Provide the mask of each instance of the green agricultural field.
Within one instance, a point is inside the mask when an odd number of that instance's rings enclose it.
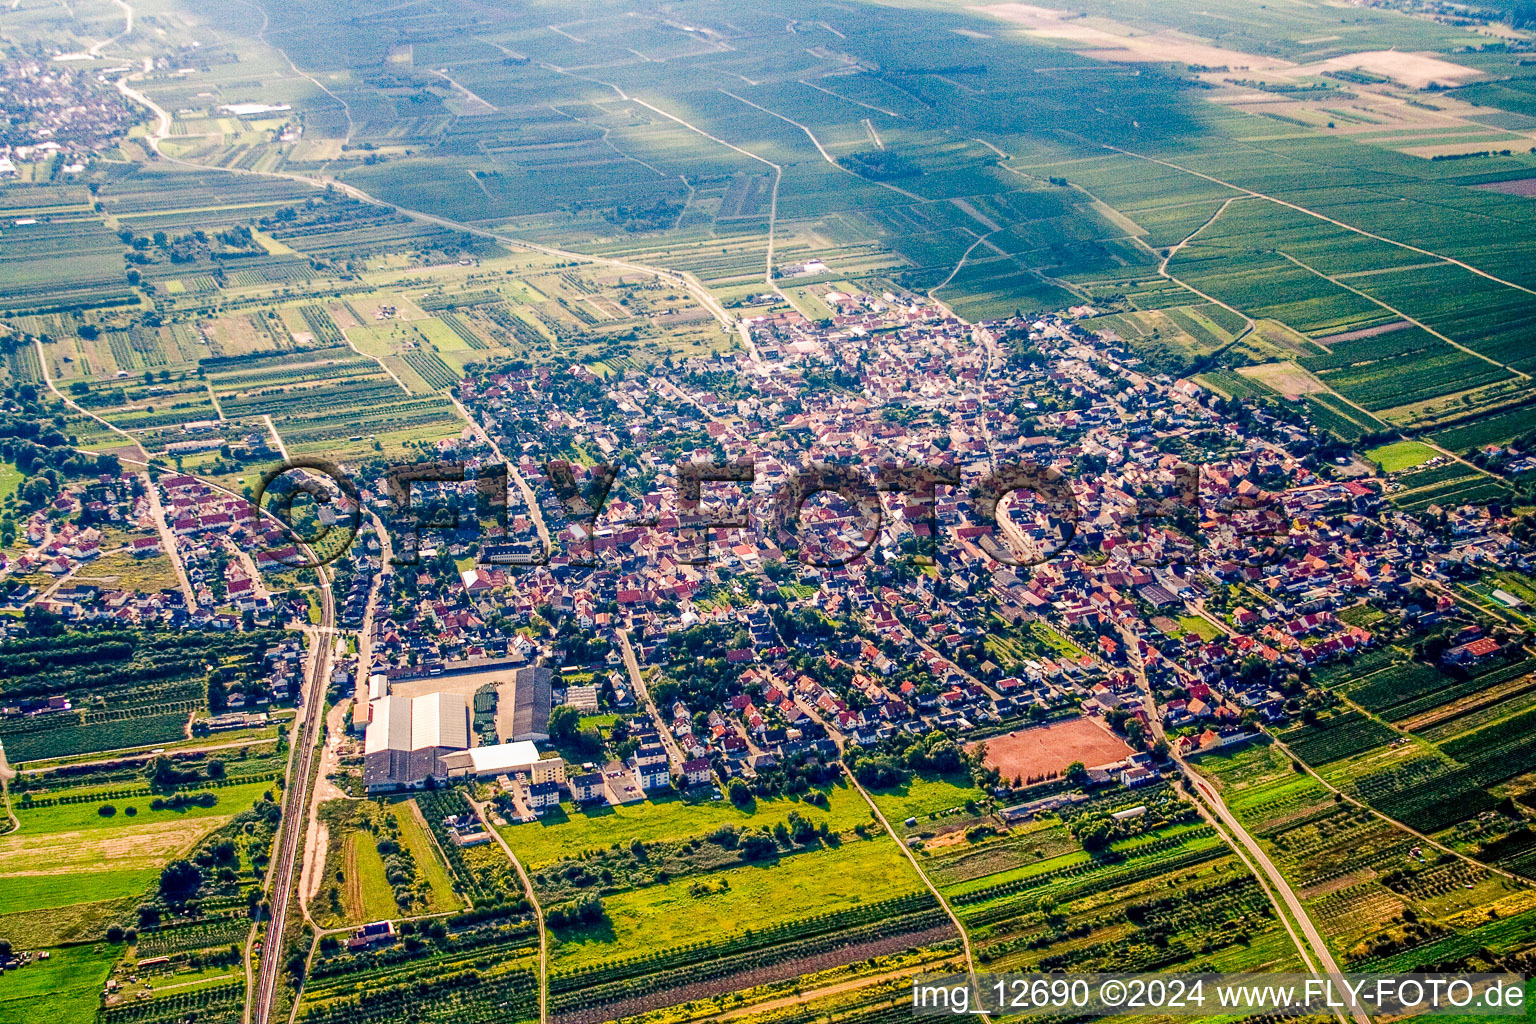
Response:
[[[1337,614],[1340,621],[1348,625],[1357,626],[1368,629],[1386,618],[1386,613],[1369,604],[1360,604],[1339,610]]]
[[[0,723],[0,734],[12,765],[99,751],[183,743],[193,714],[207,710],[207,673],[209,664],[222,664],[236,670],[274,635],[260,630],[229,637],[189,629],[173,633],[98,626],[87,633],[68,632],[58,639],[12,639],[0,651],[0,694],[31,694],[41,678],[49,681],[43,692],[72,696],[75,709],[39,718],[7,719]]]
[[[534,867],[587,850],[638,839],[647,842],[705,835],[725,825],[754,828],[771,827],[796,812],[816,823],[825,822],[833,832],[846,832],[871,818],[866,802],[844,781],[825,788],[830,804],[827,810],[796,799],[762,799],[743,809],[726,800],[712,801],[670,797],[579,811],[563,805],[557,813],[552,808],[536,823],[507,825],[499,831],[526,866]]]
[[[1492,572],[1491,579],[1495,585],[1530,605],[1536,605],[1536,580],[1524,573],[1512,570]]]
[[[346,837],[344,866],[347,879],[345,904],[347,921],[354,923],[378,920],[392,916],[397,910],[393,892],[385,877],[385,864],[370,835],[352,833]]]
[[[1495,917],[1502,918],[1530,908],[1532,895],[1513,882],[1459,861],[1409,858],[1406,851],[1421,841],[1381,819],[1336,802],[1326,788],[1309,775],[1298,775],[1282,750],[1272,745],[1255,745],[1230,753],[1211,754],[1199,760],[1201,770],[1223,785],[1224,799],[1302,896],[1310,917],[1344,958],[1341,963],[1366,969],[1392,969],[1373,962],[1376,956],[1419,943],[1407,934],[1403,911],[1458,931]],[[1402,778],[1405,768],[1424,759],[1414,748],[1363,753],[1351,772],[1338,762],[1336,776],[1349,778],[1354,795],[1373,804],[1391,792],[1380,785],[1391,774]],[[1455,775],[1420,776],[1409,791],[1418,807],[1428,811],[1438,804],[1466,802],[1455,792]],[[1410,814],[1403,804],[1386,803],[1385,813]],[[1514,929],[1524,937],[1533,934],[1528,923]],[[1406,959],[1397,969],[1425,960]]]
[[[262,780],[207,790],[218,798],[212,807],[190,806],[179,809],[155,809],[150,805],[157,795],[145,788],[141,794],[127,797],[104,797],[98,802],[90,790],[71,789],[62,791],[73,798],[85,797],[88,802],[32,807],[25,799],[13,799],[13,806],[21,823],[20,833],[37,834],[84,831],[131,830],[141,827],[226,816],[248,807],[274,786],[271,781]],[[115,809],[111,815],[102,815],[99,809],[108,805]]]
[[[1280,738],[1307,763],[1315,766],[1351,756],[1391,740],[1394,735],[1389,728],[1362,714],[1351,710],[1343,710],[1321,719],[1314,725],[1297,726],[1281,733]]]
[[[1239,319],[1235,327],[1218,321],[1232,315],[1220,306],[1208,303],[1200,306],[1189,306],[1115,314],[1092,319],[1086,325],[1093,330],[1111,330],[1154,367],[1179,373],[1229,344],[1244,325]]]
[[[1077,412],[1165,375],[1309,424],[1318,447],[1283,441],[1320,481],[1348,474],[1352,449],[1379,465],[1387,510],[1350,520],[1371,545],[1381,524],[1436,558],[1458,540],[1435,525],[1421,538],[1393,517],[1494,502],[1529,509],[1528,480],[1447,460],[1536,432],[1536,220],[1531,215],[1536,99],[1525,40],[1486,24],[1443,24],[1399,5],[1083,2],[1062,17],[1023,5],[837,3],[638,5],[610,1],[397,7],[352,0],[264,5],[134,0],[135,31],[107,0],[13,0],[4,20],[8,48],[128,69],[120,97],[83,63],[58,62],[126,121],[100,144],[25,160],[0,190],[0,386],[69,436],[51,447],[149,458],[240,490],[286,451],[361,467],[438,457],[485,423],[512,459],[624,462],[628,506],[667,484],[651,465],[733,448],[754,414],[740,356],[748,319],[788,336],[779,315],[840,316],[832,291],[932,297],[966,321],[1068,311],[1074,331],[1113,332],[1127,368],[1101,389],[1032,381],[1007,398],[1010,423],[1098,455]],[[500,826],[552,921],[551,1019],[675,1024],[725,1014],[776,1024],[886,1024],[909,1013],[891,994],[845,983],[886,970],[908,935],[935,962],[955,952],[949,920],[851,785],[825,786],[828,805],[668,796]],[[1466,671],[1441,668],[1386,585],[1338,616],[1378,635],[1373,649],[1271,680],[1304,708],[1270,740],[1199,761],[1348,968],[1530,955],[1536,897],[1512,880],[1467,861],[1410,855],[1424,833],[1522,876],[1536,873],[1536,841],[1522,826],[1536,805],[1536,676],[1521,650]],[[1094,790],[1024,821],[967,777],[913,777],[873,796],[914,859],[954,903],[983,970],[1290,968],[1301,961],[1263,885],[1174,784]],[[299,998],[284,974],[271,1015],[303,1022],[536,1020],[539,928],[501,844],[453,845],[441,821],[469,809],[461,790],[442,788],[399,799],[327,801],[325,865],[306,921],[262,940],[280,962],[313,961]],[[109,919],[129,920],[160,869],[252,806],[192,922],[141,937],[140,956],[228,944],[265,870],[279,754],[264,746],[262,772],[218,789],[215,807],[155,811],[135,767],[16,803],[20,829],[0,838],[0,933],[58,938],[57,963],[0,980],[0,1020],[228,1024],[244,994],[216,965],[151,976],[164,991],[98,1016],[95,996],[115,951],[89,947]],[[8,756],[31,767],[130,749],[184,748],[221,670],[259,672],[273,633],[65,626],[45,637],[13,635],[0,646],[0,705],[65,695],[69,711],[0,718]],[[1087,660],[1077,630],[988,620],[949,655],[972,671],[1017,672],[1031,658]],[[170,561],[113,550],[134,534],[115,521],[100,559],[61,581],[39,568],[8,577],[16,595],[89,586],[151,593],[177,586]],[[1134,398],[1152,417],[1132,449],[1209,462],[1235,455],[1236,440],[1180,437],[1195,406]],[[1446,584],[1463,601],[1435,631],[1497,616],[1514,628],[1536,621],[1492,597],[1495,587],[1536,604],[1536,580],[1506,570]],[[882,340],[851,329],[829,365],[806,357],[792,373],[852,405]],[[744,687],[741,665],[704,653],[656,681],[705,714]],[[404,948],[354,954],[303,930],[431,914]],[[775,1005],[630,1003],[690,984],[730,988],[758,969],[777,970]],[[660,365],[715,392],[726,435],[644,381]],[[387,613],[407,633],[452,604],[408,569]],[[0,504],[19,506],[22,474],[38,424],[19,424],[0,463]],[[514,627],[589,666],[563,616],[540,612]],[[740,847],[732,829],[770,829],[797,815],[832,835]],[[840,968],[862,963],[808,1008],[788,967]],[[269,581],[321,623],[320,576],[289,571]],[[748,606],[747,575],[693,595],[701,616]],[[847,688],[843,667],[789,637],[793,667]],[[525,366],[562,401],[520,417]],[[1183,614],[1158,623],[1169,634],[1221,641],[1220,627]],[[1011,375],[1057,340],[1009,333]],[[486,642],[476,626],[441,626],[444,659]],[[619,393],[679,428],[629,431]],[[831,604],[794,610],[808,634],[843,625]],[[580,927],[561,919],[580,896],[599,897],[606,919]],[[888,409],[893,422],[939,421],[922,398]],[[893,683],[934,681],[921,659],[899,659]],[[818,587],[784,581],[776,596],[803,607]],[[1271,487],[1280,471],[1245,454],[1254,484]],[[1008,801],[1072,792],[1052,778]],[[933,629],[975,624],[961,601]],[[599,429],[572,425],[578,404],[607,418]],[[38,511],[57,536],[66,502]],[[780,393],[786,418],[818,408]],[[617,735],[606,713],[582,723]]]
[[[9,758],[15,762],[44,760],[100,751],[150,747],[166,747],[185,738],[191,709],[186,711],[148,712],[110,722],[80,722],[71,714],[72,721],[49,723],[49,728],[7,735],[4,739]]]
[[[85,903],[64,904],[60,902],[35,910],[14,912],[0,916],[0,931],[17,946],[23,948],[44,948],[98,941],[108,927],[142,899],[144,889],[139,889],[128,895]]]
[[[614,894],[603,900],[609,922],[597,927],[556,933],[558,940],[551,953],[559,968],[595,963],[619,954],[632,955],[767,928],[814,914],[828,913],[920,890],[922,882],[890,839],[877,833],[865,840],[850,836],[837,846],[781,856],[762,864],[729,869]]]
[[[26,478],[11,462],[0,462],[0,504],[5,503],[15,494]]]
[[[21,970],[7,974],[0,982],[0,1018],[12,1024],[92,1024],[96,1021],[101,992],[113,964],[121,955],[121,947],[88,944],[51,950],[47,961],[34,963]]]
[[[88,864],[60,864],[53,872],[29,874],[8,857],[17,848],[7,843],[5,848],[0,848],[0,863],[8,863],[6,893],[0,896],[0,924],[10,915],[72,907],[78,904],[99,903],[143,894],[160,871],[154,867],[122,866],[100,869]],[[29,855],[26,863],[33,863]]]
[[[425,880],[428,890],[428,908],[433,912],[451,911],[461,906],[462,902],[455,893],[446,867],[429,832],[416,815],[414,801],[393,805],[392,813],[399,825],[402,842],[411,853],[419,876]]]
[[[972,784],[969,778],[946,778],[914,774],[895,787],[872,792],[877,804],[890,823],[899,830],[914,831],[932,827],[933,823],[958,810],[961,814],[969,816],[965,808],[966,803],[985,801],[986,794]],[[903,825],[907,818],[918,818],[917,825],[910,827]]]
[[[1366,457],[1379,464],[1383,472],[1396,473],[1419,466],[1433,458],[1438,454],[1433,448],[1421,442],[1401,441],[1374,448],[1365,452]]]
[[[1012,888],[1017,884],[1050,877],[1084,867],[1092,867],[1095,863],[1095,856],[1082,848],[1055,857],[1039,859],[1020,867],[996,872],[948,886],[944,890],[946,895],[965,902],[973,901],[977,896],[989,896],[992,890]],[[1218,848],[1221,841],[1201,825],[1190,824],[1170,826],[1149,835],[1112,844],[1106,861],[1134,858],[1139,851],[1152,847],[1163,848],[1175,846],[1194,851]]]
[[[8,880],[0,894],[0,915],[109,900],[136,895],[150,887],[165,863],[188,852],[202,839],[258,800],[272,783],[263,781],[228,786],[213,790],[219,801],[212,807],[191,806],[182,810],[155,810],[150,807],[151,794],[32,808],[18,800],[12,802],[22,828],[0,837],[0,871]],[[104,802],[116,807],[116,813],[106,817],[98,812]],[[126,812],[130,806],[138,812],[131,816]]]
[[[1340,439],[1350,443],[1357,442],[1368,433],[1389,429],[1385,423],[1331,393],[1303,395],[1309,417],[1312,422]]]
[[[1299,961],[1256,879],[1231,855],[1228,847],[1170,787],[1159,785],[1138,791],[1110,790],[1064,809],[1000,828],[997,818],[924,845],[924,867],[938,882],[968,929],[979,961],[991,970],[1170,969],[1181,963],[1210,962],[1289,969]],[[1084,847],[1079,829],[1090,822],[1107,831],[1108,842],[1092,852]]]
[[[264,727],[236,730],[220,734],[223,741],[236,742],[255,740],[275,740],[286,724],[283,712],[277,712],[272,723]],[[206,737],[183,738],[179,740],[137,747],[114,750],[115,754],[129,755],[146,753],[153,749],[164,749],[167,753],[204,748],[209,744]],[[30,761],[26,767],[43,769],[84,762],[100,758],[98,752],[87,753]]]
[[[319,811],[328,839],[324,868],[313,904],[315,917],[328,927],[350,926],[381,919],[449,912],[462,906],[442,855],[415,811],[415,801],[408,800],[380,806],[341,799],[325,802]],[[470,849],[462,855],[476,858],[483,853],[498,854],[497,850]]]
[[[1260,397],[1277,397],[1277,393],[1271,388],[1259,381],[1232,370],[1218,370],[1197,375],[1194,380],[1202,386],[1224,397],[1239,399],[1246,399]]]

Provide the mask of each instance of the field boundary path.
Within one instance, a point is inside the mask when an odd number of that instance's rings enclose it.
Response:
[[[505,839],[494,826],[485,807],[471,797],[465,796],[484,826],[500,847],[517,872],[533,910],[539,933],[539,1024],[548,1024],[548,943],[547,932],[541,906],[528,873]]]
[[[867,177],[843,165],[828,153],[814,134],[807,126],[787,116],[760,105],[726,89],[720,87],[718,91],[744,104],[798,128],[806,135],[820,155],[828,164],[855,178],[887,189],[920,204],[930,203],[934,201],[900,188],[887,182]]]
[[[148,452],[135,437],[98,415],[83,408],[57,388],[49,368],[49,361],[41,340],[35,338],[36,347],[44,382],[50,392],[72,410],[94,421],[108,430],[125,438],[133,448],[137,450],[143,459],[149,459]]]
[[[1204,817],[1213,812],[1251,858],[1257,866],[1283,901],[1285,908],[1276,908],[1305,963],[1313,959],[1336,984],[1343,987],[1342,974],[1325,940],[1311,920],[1291,885],[1223,801],[1215,787],[1181,756],[1176,753],[1164,734],[1152,690],[1133,635],[1124,632],[1123,636],[1132,655],[1132,664],[1153,737],[1167,746],[1174,763],[1179,769]],[[1357,1003],[1348,1008],[1356,1024],[1370,1024],[1370,1018]],[[1288,910],[1305,937],[1306,943],[1301,943],[1286,918],[1284,910]],[[1345,1018],[1341,1009],[1333,1008],[1334,1015],[1342,1022]],[[1311,946],[1312,957],[1307,956],[1306,946]],[[1244,859],[1235,846],[1239,859]]]
[[[976,240],[970,245],[960,257],[952,270],[944,280],[926,291],[928,298],[936,303],[940,303],[936,296],[937,292],[950,284],[964,266],[973,251],[987,240],[998,229],[976,236]]]
[[[1271,732],[1265,731],[1272,742],[1294,762],[1301,765],[1309,775],[1330,791],[1354,807],[1367,811],[1379,819],[1409,834],[1440,851],[1450,854],[1471,865],[1524,885],[1536,887],[1536,879],[1531,878],[1480,860],[1446,845],[1379,810],[1370,804],[1362,801],[1339,789],[1324,778],[1309,764],[1293,752],[1287,745]]]
[[[279,453],[286,463],[289,458],[289,454],[278,430],[269,414],[264,414],[262,419],[277,447]]]
[[[359,356],[373,361],[386,374],[408,395],[415,394],[403,380],[386,364],[382,358],[363,351],[353,342],[347,334],[346,329],[342,329],[341,334],[348,347]]]
[[[773,260],[775,251],[778,198],[784,170],[781,165],[712,134],[684,119],[637,97],[632,96],[617,84],[573,71],[547,62],[539,61],[538,65],[552,72],[596,84],[612,90],[622,101],[636,104],[734,152],[772,168],[775,175],[770,197],[765,264],[765,284],[792,308],[798,308],[776,283],[773,276]],[[717,317],[728,328],[733,322],[721,306]],[[514,52],[492,40],[481,40],[510,55]],[[718,306],[711,295],[711,302]]]
[[[267,34],[270,24],[269,15],[264,5],[250,0],[237,0],[245,5],[259,11],[262,17],[262,23],[257,35],[258,41],[282,54],[284,59],[295,74],[309,81],[341,107],[347,123],[347,131],[343,143],[349,142],[355,131],[355,124],[350,107],[347,102],[333,92],[328,87],[313,76],[301,70],[283,48],[274,45],[268,41]],[[115,0],[125,6],[129,6],[122,0]]]
[[[1283,250],[1275,249],[1276,253],[1299,268],[1367,300],[1430,334],[1440,340],[1462,352],[1528,380],[1530,375],[1453,340],[1405,312],[1366,292],[1352,286],[1333,275],[1328,274],[1313,267]]]
[[[1245,328],[1217,351],[1218,352],[1235,344],[1257,327],[1256,321],[1245,313],[1206,293],[1172,274],[1168,269],[1172,260],[1202,232],[1220,218],[1233,203],[1247,197],[1228,197],[1210,217],[1174,245],[1170,247],[1159,263],[1158,272],[1162,277],[1179,285],[1205,300],[1221,307],[1243,318],[1246,324]]]
[[[850,784],[859,792],[870,808],[872,813],[890,838],[897,846],[943,909],[956,929],[962,941],[967,974],[973,989],[977,988],[978,984],[971,942],[968,932],[948,901],[922,868],[912,851],[900,838],[873,798],[857,779],[852,771],[844,763],[843,771]],[[985,1019],[991,1019],[989,1014],[979,1013]]]
[[[114,0],[114,3],[124,12],[124,26],[121,32],[105,40],[92,44],[86,52],[93,58],[100,58],[102,50],[114,44],[132,34],[134,27],[134,11],[124,0]],[[19,0],[11,5],[14,10],[19,4]]]
[[[1171,162],[1105,143],[1102,148],[1130,157],[1152,163],[1195,176],[1241,193],[1248,197],[1262,199],[1371,239],[1412,251],[1455,266],[1491,281],[1536,297],[1536,290],[1504,279],[1458,259],[1366,230],[1275,196],[1253,190]]]

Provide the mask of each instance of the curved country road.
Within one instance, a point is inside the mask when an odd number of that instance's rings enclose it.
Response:
[[[354,185],[332,178],[320,178],[294,173],[233,168],[202,164],[165,154],[160,148],[163,141],[170,137],[171,115],[146,95],[130,86],[130,80],[144,73],[126,74],[115,81],[116,88],[123,96],[150,110],[158,122],[146,139],[154,154],[170,163],[198,170],[294,181],[318,189],[333,188],[359,201],[384,208],[414,220],[489,239],[509,247],[656,277],[686,290],[725,327],[733,327],[736,321],[693,274],[663,269],[629,261],[557,249],[395,204],[375,197]]]
[[[517,872],[533,910],[533,915],[538,926],[539,938],[539,1024],[548,1024],[548,936],[542,908],[538,900],[535,889],[524,866],[504,838],[492,823],[490,813],[481,803],[466,795],[467,800],[486,830],[500,847]]]
[[[1286,879],[1224,803],[1214,787],[1181,759],[1176,759],[1208,807],[1213,810],[1268,878],[1284,902],[1305,936],[1324,973],[1333,978],[1341,991],[1344,987],[1339,979],[1342,973],[1321,935],[1311,921],[1299,899]],[[1357,1024],[1369,1024],[1369,1018],[1357,1004],[1348,1008]]]

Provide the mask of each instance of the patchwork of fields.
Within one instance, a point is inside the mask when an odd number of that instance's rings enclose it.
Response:
[[[341,1020],[350,1013],[492,1011],[501,1019],[537,1018],[537,929],[526,916],[522,886],[498,844],[504,840],[526,867],[545,911],[585,894],[601,895],[602,920],[550,925],[550,1016],[559,1021],[594,1021],[691,999],[707,1000],[834,968],[841,979],[911,963],[944,963],[953,955],[954,937],[946,919],[896,846],[870,824],[868,806],[846,783],[825,789],[826,803],[766,798],[745,810],[726,802],[667,800],[560,814],[534,824],[500,824],[497,842],[459,847],[442,820],[469,810],[458,792],[425,793],[378,813],[356,805],[329,805],[331,836],[324,882],[316,899],[326,928],[359,922],[396,899],[427,900],[414,913],[440,914],[468,903],[474,908],[445,918],[449,932],[425,931],[425,960],[403,970],[396,957],[343,951],[323,942],[298,1011],[300,1020]],[[814,831],[767,857],[743,855],[736,838],[804,820]]]
[[[1518,92],[1483,80],[1517,66],[1489,54],[1437,71],[1390,60],[1394,32],[1428,50],[1459,47],[1467,34],[1376,11],[1303,44],[1316,19],[1298,14],[1199,25],[1215,46],[1260,54],[1276,77],[1244,92],[1216,74],[1196,72],[1209,98],[1155,66],[1130,74],[1120,57],[1056,73],[1073,35],[1009,26],[989,14],[914,7],[805,19],[791,32],[766,14],[683,27],[657,17],[609,18],[596,0],[562,13],[557,32],[537,9],[508,15],[489,33],[457,11],[409,26],[356,6],[289,4],[259,40],[245,35],[250,11],[228,4],[217,59],[184,75],[148,77],[143,89],[174,115],[165,151],[204,167],[124,164],[86,187],[35,183],[6,189],[5,211],[35,222],[8,232],[12,298],[0,297],[22,330],[40,338],[54,379],[99,382],[166,368],[178,375],[212,360],[346,345],[376,365],[342,392],[349,408],[380,411],[361,426],[362,449],[323,418],[295,423],[294,449],[398,450],[409,431],[446,432],[454,417],[419,399],[447,387],[469,364],[553,348],[608,371],[721,344],[719,326],[684,294],[645,274],[587,273],[527,251],[511,259],[486,230],[625,264],[685,273],[727,305],[765,308],[782,296],[812,316],[826,315],[816,284],[928,289],[969,319],[1089,302],[1109,328],[1159,369],[1295,358],[1320,384],[1305,404],[1321,426],[1346,441],[1407,429],[1455,453],[1530,431],[1532,357],[1522,341],[1536,315],[1525,250],[1534,239],[1524,196],[1480,187],[1536,174],[1530,145],[1476,160],[1435,161],[1418,152],[1431,137],[1526,139],[1497,105]],[[287,415],[307,381],[250,398],[194,386],[102,415],[155,447],[175,418]],[[1105,39],[1192,30],[1177,17],[1106,0],[1088,14]],[[264,75],[263,100],[304,111],[303,139],[283,138],[279,115],[221,116],[214,108],[251,100],[249,75]],[[1446,72],[1461,88],[1441,106],[1412,99],[1415,75]],[[403,211],[311,188],[315,176],[336,176]],[[387,322],[344,312],[376,302],[401,311]],[[12,372],[36,381],[42,369],[11,352]],[[871,175],[868,153],[892,154],[893,172]],[[127,245],[130,286],[113,267]]]
[[[904,829],[919,842],[921,865],[955,908],[971,936],[980,970],[1015,972],[1046,971],[1173,970],[1195,963],[1287,970],[1297,963],[1296,953],[1258,881],[1190,805],[1164,784],[1143,790],[1111,792],[999,831],[993,826],[977,834],[978,816],[958,804],[925,812],[923,803],[877,796],[890,819],[905,812],[918,820]],[[1080,840],[1085,823],[1127,811],[1104,847],[1091,853]]]
[[[1411,658],[1408,650],[1388,645],[1348,664],[1328,668],[1319,678],[1349,704],[1315,725],[1279,735],[1295,754],[1338,787],[1420,831],[1434,833],[1492,808],[1505,783],[1536,769],[1528,724],[1529,694],[1536,685],[1532,663],[1521,655],[1449,674]]]
[[[1256,745],[1233,754],[1211,755],[1201,761],[1202,769],[1222,784],[1224,800],[1257,839],[1306,903],[1307,911],[1347,969],[1390,971],[1449,959],[1469,941],[1501,949],[1495,931],[1511,936],[1528,928],[1536,903],[1528,888],[1439,850],[1351,803],[1337,801],[1324,784],[1297,772],[1278,745]],[[1482,923],[1492,920],[1511,923],[1498,930]]]

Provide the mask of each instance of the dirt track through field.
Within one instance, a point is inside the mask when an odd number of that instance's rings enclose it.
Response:
[[[1173,169],[1234,190],[1248,196],[1265,200],[1367,238],[1420,254],[1456,266],[1483,278],[1536,297],[1536,290],[1502,278],[1463,261],[1428,249],[1372,232],[1276,196],[1243,187],[1209,174],[1165,160],[1109,144],[1101,144],[1101,148],[1133,158]]]

